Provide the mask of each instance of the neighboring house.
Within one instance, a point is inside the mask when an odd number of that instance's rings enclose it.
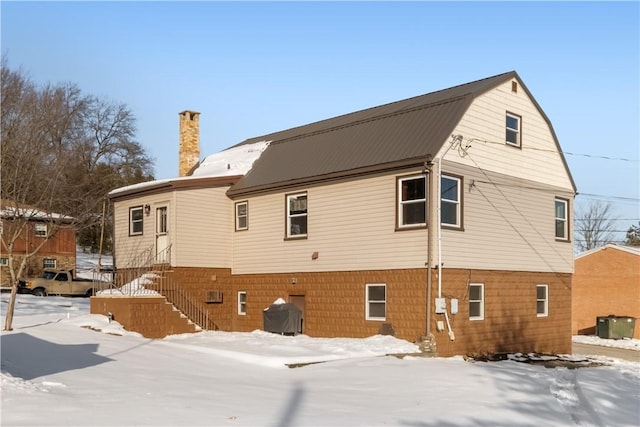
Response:
[[[640,339],[640,248],[636,247],[610,244],[581,253],[575,257],[572,285],[572,334],[577,335],[596,335],[596,324],[597,318],[612,315],[623,317],[632,317],[636,319],[634,337]]]
[[[9,240],[14,233],[18,233],[13,248],[14,266],[23,261],[25,253],[31,252],[40,245],[50,231],[52,226],[50,219],[52,215],[56,217],[56,222],[62,225],[46,242],[35,255],[31,256],[23,273],[22,277],[38,276],[47,268],[74,269],[76,265],[76,231],[70,221],[65,221],[59,214],[48,214],[32,207],[22,207],[20,215],[16,215],[15,204],[2,199],[0,211],[0,233],[3,239],[0,245],[0,278],[2,287],[9,287],[11,276],[9,272],[9,254],[5,242]],[[21,230],[16,229],[24,222],[25,216],[27,220],[26,226]]]
[[[575,186],[551,123],[515,71],[451,88],[250,139],[195,164],[188,160],[197,148],[199,113],[187,111],[180,114],[180,177],[120,188],[109,193],[114,206],[115,265],[118,271],[136,268],[132,260],[146,250],[155,251],[181,289],[207,305],[207,316],[223,331],[250,331],[263,328],[263,310],[279,298],[302,309],[302,333],[317,337],[365,337],[383,332],[414,342],[435,341],[439,355],[513,351],[571,352],[571,277],[573,270],[572,217]]]

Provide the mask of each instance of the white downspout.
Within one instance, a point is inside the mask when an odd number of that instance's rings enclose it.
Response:
[[[441,193],[442,163],[443,159],[448,152],[453,146],[462,141],[462,135],[452,135],[452,140],[449,146],[439,157],[438,164],[438,170],[437,187],[438,191],[437,200],[437,209],[438,233],[437,239],[438,243],[438,298],[442,298],[442,253],[441,249],[442,243],[442,239],[441,206],[441,201],[442,197]],[[452,341],[456,339],[453,331],[452,331],[447,311],[445,307],[444,314],[448,329],[449,336]]]

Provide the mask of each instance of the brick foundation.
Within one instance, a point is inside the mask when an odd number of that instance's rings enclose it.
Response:
[[[263,310],[277,299],[304,301],[304,334],[315,337],[366,337],[381,333],[394,333],[399,338],[414,342],[419,341],[426,333],[427,271],[422,269],[244,275],[231,275],[230,269],[173,268],[169,275],[200,301],[205,301],[207,290],[217,290],[223,293],[223,302],[207,304],[209,315],[220,329],[226,331],[251,331],[263,328]],[[571,274],[465,270],[444,270],[441,289],[449,307],[451,297],[459,300],[459,312],[449,317],[456,340],[451,341],[446,330],[436,331],[436,322],[440,320],[446,323],[443,315],[435,313],[431,302],[431,331],[436,337],[438,356],[465,354],[503,352],[528,352],[571,353]],[[366,284],[384,283],[387,287],[386,321],[365,320],[365,302]],[[484,283],[485,299],[484,320],[469,321],[468,284],[470,283]],[[549,315],[541,318],[536,315],[536,284],[547,284],[549,296]],[[161,333],[163,320],[153,323],[154,314],[140,314],[131,319],[131,325],[143,325],[157,335],[176,333],[168,331]],[[246,315],[238,314],[237,295],[239,291],[246,292]],[[127,308],[135,312],[158,311],[154,306],[130,303]],[[433,271],[432,300],[437,296],[437,272]],[[126,314],[109,309],[114,314],[129,320]],[[140,332],[147,336],[151,332]]]
[[[148,338],[162,338],[168,335],[196,332],[196,327],[177,311],[162,297],[151,296],[147,297],[96,296],[90,298],[90,314],[101,314],[107,316],[109,312],[113,314],[113,319],[123,325],[126,330],[135,331]]]

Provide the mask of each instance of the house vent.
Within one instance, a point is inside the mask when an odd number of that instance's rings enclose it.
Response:
[[[218,290],[208,290],[206,294],[206,301],[204,302],[211,303],[222,303],[223,301],[223,295],[222,291]]]

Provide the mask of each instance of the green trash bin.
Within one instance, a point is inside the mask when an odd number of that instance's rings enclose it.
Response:
[[[596,326],[596,335],[601,338],[608,339],[614,339],[633,338],[635,326],[635,318],[628,316],[620,316],[610,315],[605,317],[603,316],[597,317]]]

